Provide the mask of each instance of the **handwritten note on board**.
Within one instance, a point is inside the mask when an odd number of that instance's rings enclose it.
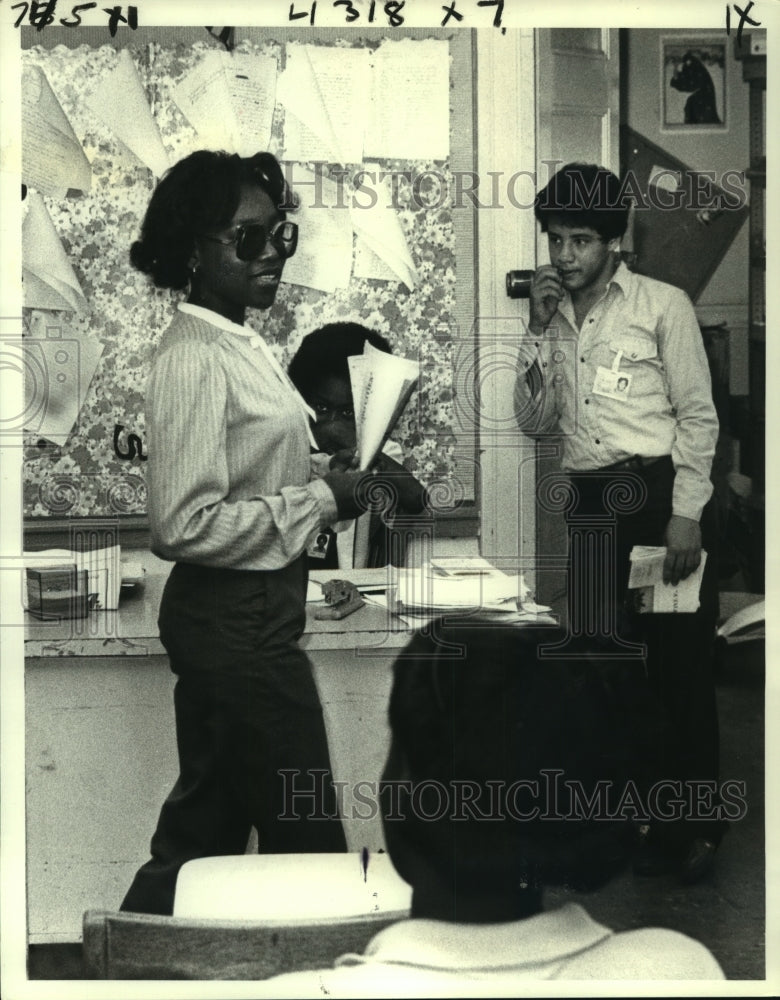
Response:
[[[47,196],[62,198],[71,189],[89,192],[91,185],[91,166],[43,70],[33,64],[23,67],[22,80],[22,180],[29,186]]]
[[[206,53],[201,62],[175,87],[174,94],[177,105],[196,130],[204,146],[213,149],[223,149],[246,157],[269,147],[276,95],[277,64],[275,59],[265,56],[223,52],[213,50]]]
[[[403,40],[384,42],[372,56],[371,95],[372,114],[368,122],[364,146],[366,155],[374,157],[445,160],[449,154],[449,46],[447,41],[431,39],[422,41]]]

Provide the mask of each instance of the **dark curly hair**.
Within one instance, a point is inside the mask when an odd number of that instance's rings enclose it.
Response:
[[[184,158],[167,171],[155,189],[143,220],[140,239],[131,245],[130,260],[134,267],[151,277],[155,285],[162,288],[184,289],[189,278],[189,263],[197,234],[224,227],[232,219],[240,199],[242,184],[255,184],[267,193],[283,218],[296,204],[276,158],[268,152],[260,152],[248,158],[220,151],[199,150]]]
[[[304,398],[309,398],[314,390],[325,378],[334,377],[349,379],[348,357],[362,353],[366,342],[382,352],[391,353],[390,345],[386,339],[374,331],[356,322],[336,322],[324,325],[305,336],[289,365],[289,374],[293,383]]]
[[[394,749],[414,790],[405,806],[383,785],[383,816],[388,847],[398,872],[415,888],[435,869],[443,882],[455,883],[463,898],[511,884],[524,888],[560,884],[582,891],[596,889],[624,867],[629,856],[634,831],[627,819],[615,815],[622,791],[633,786],[642,797],[651,783],[650,750],[661,722],[646,684],[641,660],[603,658],[595,641],[576,651],[570,640],[565,656],[540,656],[540,647],[560,644],[567,635],[558,627],[448,626],[439,620],[426,632],[416,634],[396,661],[389,710]],[[573,783],[590,799],[602,782],[609,786],[607,816],[588,815],[572,789]],[[479,791],[456,816],[453,790],[466,782]],[[521,788],[510,802],[501,804],[501,789]],[[446,814],[442,814],[442,787],[450,792]],[[538,782],[536,795],[527,783]]]
[[[534,212],[543,233],[547,232],[550,219],[554,217],[562,219],[567,226],[582,226],[594,229],[605,241],[621,237],[626,231],[629,214],[629,203],[621,188],[621,183],[615,174],[605,168],[593,164],[571,163],[561,168],[535,197]]]

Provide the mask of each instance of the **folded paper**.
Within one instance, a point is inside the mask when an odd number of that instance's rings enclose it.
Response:
[[[24,305],[31,308],[75,311],[87,311],[87,303],[80,284],[41,196],[35,191],[29,193],[25,203],[26,208],[22,228],[23,297]]]
[[[376,199],[364,205],[353,198],[350,213],[354,230],[357,235],[356,254],[354,272],[356,277],[400,281],[411,291],[417,282],[417,272],[398,215],[392,203],[392,194],[388,178],[371,187],[376,193]],[[381,167],[377,164],[367,164],[366,175],[368,180],[380,178]]]
[[[367,118],[370,67],[368,50],[291,44],[286,48],[286,67],[279,79],[277,94],[285,109],[285,158],[289,160],[358,163],[363,160],[363,141]]]
[[[33,65],[26,65],[22,72],[22,179],[25,184],[47,196],[63,198],[69,189],[89,192],[91,185],[91,166],[67,117],[55,95],[43,70]]]
[[[356,426],[357,450],[360,469],[368,469],[398,420],[412,393],[419,377],[419,365],[415,362],[380,351],[366,341],[363,354],[348,357]]]
[[[161,177],[170,165],[169,158],[150,108],[145,91],[136,66],[128,49],[121,49],[115,69],[101,80],[87,102],[91,110],[109,126],[116,137],[143,164],[157,177]]]

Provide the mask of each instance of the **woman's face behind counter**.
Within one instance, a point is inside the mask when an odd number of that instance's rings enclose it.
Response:
[[[191,303],[206,307],[237,323],[243,323],[246,308],[267,309],[274,303],[285,261],[270,239],[252,260],[240,260],[236,253],[236,243],[223,244],[209,239],[196,239],[195,260],[197,271],[189,299]],[[268,233],[280,218],[269,195],[258,186],[242,185],[240,201],[231,221],[223,228],[204,235],[224,240],[235,240],[237,226],[251,223],[261,223]]]

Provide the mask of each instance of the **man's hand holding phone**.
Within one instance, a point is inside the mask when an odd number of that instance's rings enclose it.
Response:
[[[532,280],[530,290],[530,318],[529,329],[536,334],[541,334],[552,319],[564,294],[563,286],[558,270],[550,264],[541,266],[537,269]]]

